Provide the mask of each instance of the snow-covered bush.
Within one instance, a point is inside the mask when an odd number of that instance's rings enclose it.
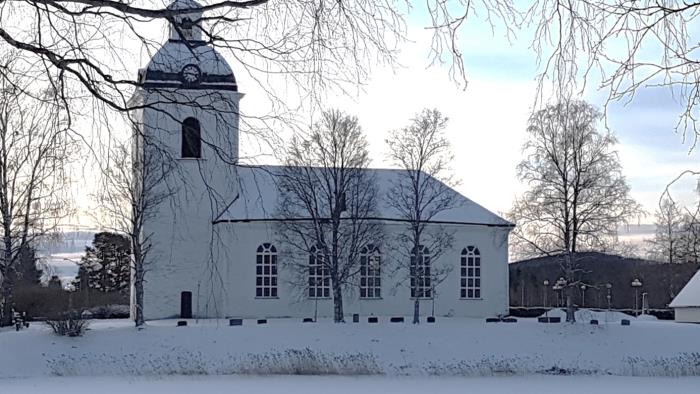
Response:
[[[66,313],[60,317],[50,320],[45,321],[52,329],[55,334],[61,336],[77,337],[83,335],[89,326],[89,321],[85,319],[78,313]]]

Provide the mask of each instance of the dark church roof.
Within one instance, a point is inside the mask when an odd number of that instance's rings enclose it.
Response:
[[[212,89],[237,91],[237,83],[232,70],[224,58],[211,46],[196,42],[189,45],[182,41],[176,40],[170,40],[153,56],[146,69],[141,81],[144,87],[165,87],[199,89]],[[199,82],[195,84],[189,84],[183,81],[182,70],[189,65],[194,65],[201,71],[201,77]]]

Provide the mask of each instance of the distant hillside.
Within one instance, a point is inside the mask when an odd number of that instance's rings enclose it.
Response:
[[[628,258],[596,252],[577,253],[581,271],[577,279],[587,285],[586,290],[579,289],[575,292],[574,303],[579,306],[607,308],[607,283],[611,283],[611,304],[614,309],[633,309],[635,293],[630,283],[635,279],[639,279],[643,284],[639,291],[639,302],[641,306],[641,294],[646,291],[650,308],[660,309],[667,308],[668,304],[700,267],[695,264],[670,264],[635,258]],[[562,261],[561,255],[524,260],[510,264],[510,302],[513,307],[526,307],[543,306],[546,290],[549,307],[556,303],[560,295],[552,289],[554,282],[562,275],[560,265]],[[551,283],[545,291],[543,282],[546,278]]]
[[[39,256],[47,267],[47,271],[44,276],[45,281],[52,275],[56,275],[60,278],[64,285],[74,279],[78,271],[77,263],[84,253],[85,247],[91,245],[96,231],[82,230],[84,231],[67,231],[43,240],[37,246],[37,251]]]

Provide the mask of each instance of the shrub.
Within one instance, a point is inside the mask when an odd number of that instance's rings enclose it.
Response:
[[[89,322],[88,320],[82,318],[79,313],[74,312],[72,313],[65,313],[63,316],[53,319],[45,321],[52,329],[56,335],[74,337],[82,336],[88,328]]]

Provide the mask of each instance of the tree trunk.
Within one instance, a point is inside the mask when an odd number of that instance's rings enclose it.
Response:
[[[571,294],[573,287],[569,285],[566,289],[566,321],[569,322],[573,323],[576,321],[575,318],[575,312],[573,302],[573,298]]]
[[[344,323],[343,299],[342,298],[342,290],[341,286],[334,281],[333,286],[334,315],[334,322],[339,323]]]
[[[144,271],[143,266],[143,262],[137,262],[135,265],[135,281],[134,285],[135,297],[135,323],[136,327],[144,326],[143,300],[144,298],[143,281]]]
[[[576,322],[575,315],[572,292],[574,291],[574,285],[575,281],[574,274],[574,260],[573,253],[567,253],[565,259],[566,257],[566,282],[565,286],[566,306],[566,321],[572,323]]]
[[[14,297],[13,299],[14,289],[15,275],[13,267],[8,267],[3,278],[1,291],[3,300],[1,317],[0,322],[0,327],[11,326],[13,318],[13,309]]]
[[[417,296],[414,301],[414,307],[413,324],[419,324],[420,322],[420,300]]]

